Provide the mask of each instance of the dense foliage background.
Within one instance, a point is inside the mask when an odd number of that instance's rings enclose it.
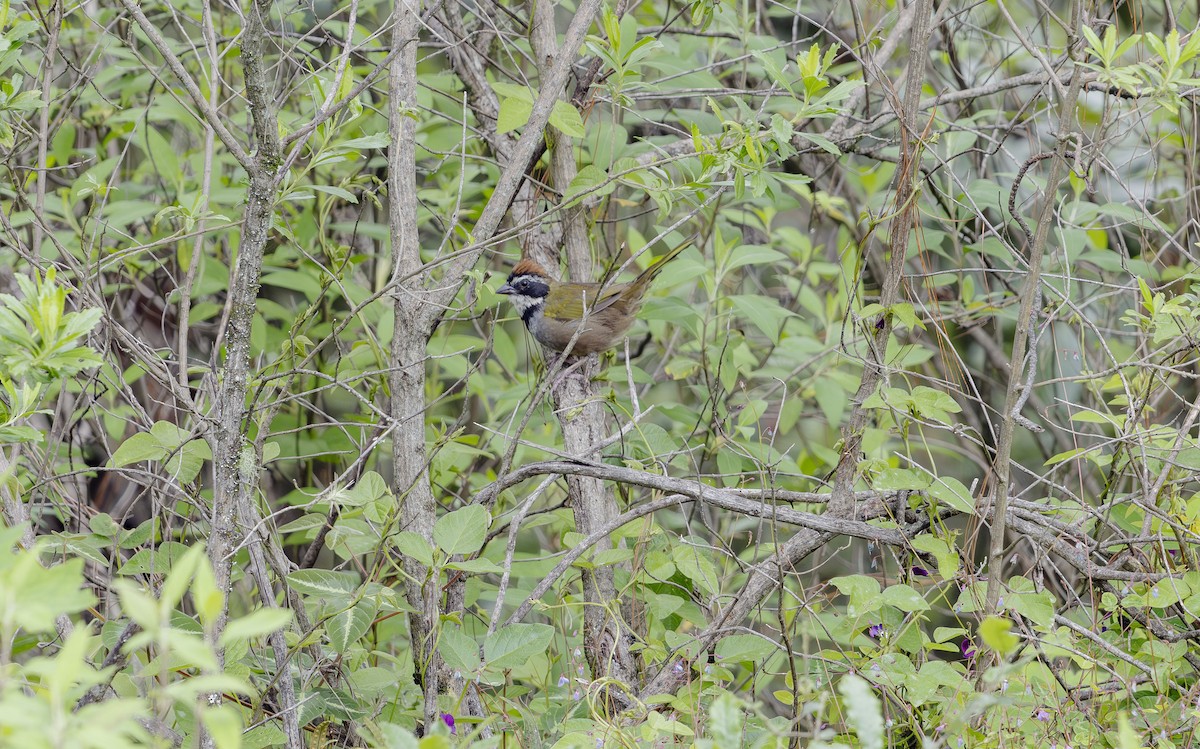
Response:
[[[0,16],[0,501],[0,747],[412,747],[1194,746],[1200,713],[1200,357],[1197,12],[1195,3],[998,0],[980,3],[530,0],[2,2]],[[572,362],[542,355],[496,289],[520,256],[576,279],[627,278],[684,239],[692,245],[661,274],[629,339],[613,354]]]

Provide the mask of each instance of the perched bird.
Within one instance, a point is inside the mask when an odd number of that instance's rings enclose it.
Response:
[[[517,263],[505,284],[498,289],[499,294],[507,294],[533,337],[543,346],[554,351],[562,352],[570,346],[569,355],[584,356],[605,351],[616,346],[622,336],[632,325],[652,282],[665,265],[688,246],[690,242],[684,242],[659,258],[631,282],[616,284],[558,282],[549,277],[544,268],[532,260],[524,259]]]

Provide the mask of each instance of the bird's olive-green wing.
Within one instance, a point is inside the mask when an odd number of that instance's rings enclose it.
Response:
[[[619,299],[620,292],[626,288],[627,284],[615,284],[604,288],[597,300],[597,294],[601,289],[600,284],[572,284],[561,285],[553,289],[546,302],[543,311],[545,317],[564,322],[574,322],[583,318],[585,308],[589,316],[608,308]]]
[[[583,318],[586,308],[588,316],[602,312],[623,301],[628,305],[637,305],[650,284],[666,264],[692,243],[690,239],[678,245],[656,260],[632,282],[616,284],[578,283],[560,284],[552,290],[545,304],[543,316],[566,323],[573,323]]]

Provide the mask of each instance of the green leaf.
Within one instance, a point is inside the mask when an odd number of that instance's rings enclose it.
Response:
[[[286,582],[289,587],[300,593],[317,597],[335,597],[339,598],[353,593],[358,587],[358,576],[353,573],[314,569],[304,569],[290,573],[286,578]]]
[[[920,705],[935,700],[940,688],[944,687],[956,691],[966,686],[964,678],[947,662],[938,660],[929,660],[922,665],[919,672],[909,674],[905,680],[908,691],[907,696],[914,705]],[[950,648],[957,653],[957,648]]]
[[[481,506],[473,504],[445,515],[435,523],[433,533],[435,544],[448,555],[474,553],[482,547],[491,521],[487,510]]]
[[[841,156],[842,154],[839,147],[834,143],[820,134],[801,130],[795,134],[801,138],[807,140],[833,156]]]
[[[284,534],[299,533],[314,530],[324,526],[327,521],[327,516],[319,513],[309,513],[279,527],[278,530],[280,534]]]
[[[260,282],[264,285],[302,293],[307,301],[311,303],[320,298],[323,293],[322,285],[316,276],[309,273],[287,270],[281,270],[264,274]]]
[[[773,341],[778,340],[784,321],[794,313],[780,306],[775,299],[760,295],[731,295],[725,297],[733,306],[739,317],[751,323],[769,339]]]
[[[566,136],[577,138],[582,138],[586,136],[586,130],[581,116],[578,110],[568,102],[559,100],[555,103],[549,118],[550,124]]]
[[[984,644],[994,651],[1001,655],[1006,655],[1012,652],[1019,643],[1018,638],[1011,633],[1012,622],[1007,619],[996,617],[988,617],[978,625],[978,632]]]
[[[764,52],[758,51],[752,51],[751,53],[756,60],[760,63],[771,81],[784,88],[791,94],[795,95],[789,76],[785,74],[783,67],[774,57]],[[786,65],[786,59],[783,64]],[[779,57],[784,56],[780,54]]]
[[[1143,745],[1125,712],[1118,713],[1117,740],[1117,746],[1121,749],[1143,749]]]
[[[969,489],[957,478],[948,477],[935,477],[928,489],[930,495],[960,513],[971,515],[975,514],[974,500]]]
[[[309,189],[339,198],[349,203],[354,204],[358,204],[358,197],[349,191],[341,187],[330,185],[325,185],[309,184]]]
[[[769,247],[757,245],[742,245],[732,250],[729,255],[729,259],[725,267],[726,272],[746,265],[774,265],[785,261],[785,256],[780,252]]]
[[[741,704],[737,698],[728,692],[722,691],[713,701],[709,708],[708,731],[715,747],[738,747],[747,745],[742,734],[747,722]]]
[[[390,143],[388,135],[385,131],[374,134],[338,142],[338,147],[347,150],[375,150],[386,149]]]
[[[486,639],[484,650],[486,663],[489,668],[497,670],[506,670],[524,664],[533,656],[540,653],[545,653],[553,638],[554,629],[548,625],[540,624],[515,624],[497,630]]]
[[[1074,459],[1077,457],[1088,453],[1095,449],[1094,447],[1082,447],[1054,454],[1042,465],[1051,466]]]
[[[933,640],[937,643],[943,643],[953,638],[957,638],[967,634],[967,630],[960,627],[937,627],[934,631]]]
[[[623,563],[634,558],[635,554],[632,548],[616,548],[602,551],[594,555],[591,560],[593,565],[597,567]]]
[[[120,467],[140,462],[159,459],[167,453],[152,434],[143,432],[130,436],[118,447],[109,460],[109,467]]]
[[[288,625],[292,619],[292,610],[284,608],[260,608],[246,615],[229,621],[221,635],[220,644],[224,646],[236,641],[246,641],[275,632]]]
[[[846,612],[849,617],[858,617],[877,609],[881,602],[881,589],[878,580],[864,575],[854,575],[832,578],[829,582],[843,594],[849,596],[850,600]]]
[[[192,601],[201,624],[208,626],[217,620],[224,610],[225,596],[216,583],[214,570],[206,555],[197,566],[191,590]]]
[[[165,178],[179,179],[182,173],[175,150],[157,128],[152,126],[145,126],[140,134],[141,138],[135,136],[135,141],[142,150],[150,157],[154,173]]]
[[[1048,591],[1037,592],[1015,593],[1008,596],[1006,600],[1006,608],[1027,618],[1037,626],[1047,628],[1051,626],[1054,619],[1055,603],[1052,594]]]
[[[602,197],[612,192],[616,188],[616,183],[609,180],[609,174],[595,165],[589,164],[578,171],[565,192],[563,200],[567,202],[583,194],[590,194],[596,197]]]
[[[918,328],[925,329],[924,325],[917,315],[915,309],[911,303],[899,303],[889,308],[892,314],[896,324],[912,329]],[[951,398],[950,400],[952,405],[957,406]]]
[[[352,645],[369,631],[374,619],[377,608],[371,600],[364,600],[334,616],[324,625],[330,642],[330,646],[334,652],[344,655],[348,653]]]
[[[160,606],[166,611],[173,609],[182,599],[192,580],[196,567],[204,556],[204,545],[198,542],[186,550],[171,566],[170,570],[159,591],[159,598]]]
[[[12,567],[0,571],[0,588],[4,591],[0,605],[0,617],[16,626],[35,632],[53,631],[56,617],[63,615],[74,615],[96,604],[96,597],[84,587],[83,560],[78,558],[47,568],[40,566],[34,553],[23,551],[10,558]],[[0,552],[0,566],[7,562]],[[12,543],[12,539],[5,538],[0,540]]]
[[[458,570],[472,573],[473,574],[487,574],[485,573],[499,574],[503,573],[504,569],[492,561],[485,559],[480,558],[469,560],[450,562],[445,565],[446,569]]]
[[[243,729],[240,712],[231,705],[227,703],[214,707],[208,707],[200,712],[204,724],[217,749],[236,749],[240,747]]]
[[[195,480],[206,461],[211,460],[211,447],[205,439],[195,439],[189,441],[174,451],[163,465],[163,470],[181,484],[188,484]]]
[[[532,105],[535,99],[535,95],[529,87],[523,85],[501,82],[492,82],[491,86],[499,98],[505,99],[514,98]]]
[[[411,730],[397,724],[384,722],[376,725],[383,740],[382,744],[371,744],[381,749],[421,749],[417,738],[413,734]]]
[[[503,98],[501,102],[497,118],[497,134],[503,134],[514,131],[527,123],[532,112],[532,103],[516,98]]]
[[[449,666],[465,675],[474,673],[479,668],[480,660],[478,643],[474,639],[462,631],[460,627],[453,625],[446,625],[440,632],[438,642],[438,651]]]
[[[840,424],[848,402],[848,396],[844,389],[834,381],[824,380],[815,389],[814,397],[829,426],[835,427]]]
[[[926,552],[933,555],[937,561],[939,575],[946,581],[954,578],[960,566],[960,561],[957,551],[945,540],[929,534],[924,534],[913,539],[910,544],[914,550]]]
[[[367,505],[390,493],[388,487],[381,475],[374,471],[367,471],[342,497],[341,504],[352,507],[359,507]]]
[[[910,407],[915,414],[944,422],[949,422],[949,414],[961,412],[961,408],[953,398],[945,392],[924,386],[918,386],[913,388],[909,397]]]
[[[716,650],[717,655],[722,661],[743,662],[758,662],[764,660],[777,650],[775,644],[766,638],[753,635],[731,635],[723,638],[717,643]]]
[[[672,558],[678,571],[694,583],[700,590],[709,595],[715,595],[718,589],[719,577],[716,568],[711,559],[708,552],[691,544],[679,544],[672,549]]]
[[[838,691],[841,695],[847,724],[854,730],[858,737],[860,745],[865,749],[882,749],[884,745],[884,722],[881,703],[869,682],[854,674],[848,674],[842,678],[838,685]]]
[[[122,575],[151,574],[166,574],[172,569],[174,565],[187,552],[188,547],[180,543],[172,541],[167,541],[154,548],[147,548],[139,550],[120,567],[118,573]]]
[[[393,545],[403,554],[419,562],[428,568],[434,564],[433,555],[433,548],[425,538],[418,534],[410,531],[402,531],[391,537]]]
[[[891,490],[921,490],[929,488],[933,479],[927,474],[913,469],[889,467],[878,472],[872,479],[872,487],[878,490],[886,491]]]
[[[909,612],[929,610],[930,606],[920,593],[907,584],[894,584],[883,590],[882,599],[885,604],[893,606],[905,612]]]

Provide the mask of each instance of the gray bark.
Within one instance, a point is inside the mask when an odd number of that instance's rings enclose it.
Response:
[[[418,4],[409,0],[395,0],[392,45],[397,51],[389,70],[389,123],[388,216],[391,239],[395,320],[392,339],[393,367],[389,376],[391,413],[396,425],[392,433],[395,490],[401,498],[401,528],[431,540],[437,509],[429,482],[425,440],[425,364],[430,315],[424,283],[418,233],[415,152],[416,121],[407,111],[416,104],[416,52],[420,18]],[[417,683],[423,687],[425,722],[428,727],[437,717],[439,662],[436,647],[436,627],[438,620],[438,582],[418,560],[403,556],[404,586],[408,601],[414,610],[409,619]]]

